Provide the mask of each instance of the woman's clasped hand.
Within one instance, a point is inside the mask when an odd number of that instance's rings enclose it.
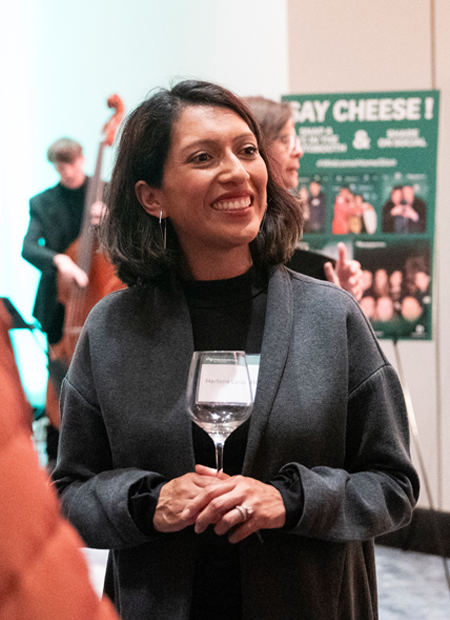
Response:
[[[159,504],[155,512],[154,523],[156,529],[164,532],[175,531],[194,524],[196,533],[200,534],[210,525],[214,525],[214,532],[219,535],[229,534],[228,538],[230,542],[237,543],[261,528],[269,529],[283,527],[285,519],[284,504],[280,493],[275,487],[241,475],[231,477],[223,472],[217,474],[216,470],[197,464],[196,473],[187,474],[164,485],[161,491]],[[238,507],[243,506],[248,510],[241,511]],[[243,519],[246,512],[249,518]],[[192,495],[197,489],[197,495]]]
[[[283,527],[285,520],[285,508],[280,492],[273,486],[241,475],[231,476],[202,465],[196,465],[196,471],[170,481],[162,487],[159,502],[154,515],[154,528],[161,532],[175,532],[191,525],[195,525],[195,532],[199,534],[205,531],[208,526],[213,525],[216,535],[228,535],[229,542],[236,543],[262,528],[267,529]]]

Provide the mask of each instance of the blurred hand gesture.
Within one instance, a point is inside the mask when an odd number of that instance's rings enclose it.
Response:
[[[346,245],[342,242],[338,242],[338,259],[336,263],[336,268],[329,262],[324,264],[324,269],[327,280],[349,292],[355,297],[357,301],[361,300],[363,292],[362,283],[362,279],[363,275],[360,263],[355,260],[351,260],[347,259],[347,250]]]

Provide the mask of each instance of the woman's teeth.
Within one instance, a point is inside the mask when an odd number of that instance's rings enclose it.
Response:
[[[246,208],[251,205],[251,197],[245,197],[245,198],[223,201],[217,202],[213,204],[213,208],[217,210],[237,210]]]

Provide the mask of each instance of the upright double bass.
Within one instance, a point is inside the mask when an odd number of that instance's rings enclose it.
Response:
[[[104,184],[101,175],[104,151],[107,146],[113,146],[116,131],[123,117],[124,105],[119,96],[115,94],[108,98],[107,103],[109,107],[114,109],[114,113],[102,129],[102,135],[98,151],[94,175],[89,181],[84,208],[80,235],[65,252],[88,276],[89,282],[86,287],[81,288],[75,284],[67,286],[58,278],[58,300],[65,305],[65,318],[62,338],[58,343],[49,347],[49,381],[47,391],[46,412],[53,426],[59,428],[59,394],[63,377],[66,373],[75,349],[79,335],[89,312],[100,299],[110,292],[124,287],[123,283],[116,276],[112,265],[99,249],[96,227],[91,224],[91,210],[93,205],[102,201]]]

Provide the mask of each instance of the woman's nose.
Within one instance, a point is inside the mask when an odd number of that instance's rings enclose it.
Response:
[[[292,150],[291,152],[292,156],[299,158],[303,157],[304,153],[301,143],[300,138],[296,136],[294,141]]]
[[[240,183],[250,178],[250,176],[243,163],[235,154],[231,154],[226,157],[222,165],[222,173],[221,178],[222,182],[228,182]]]

